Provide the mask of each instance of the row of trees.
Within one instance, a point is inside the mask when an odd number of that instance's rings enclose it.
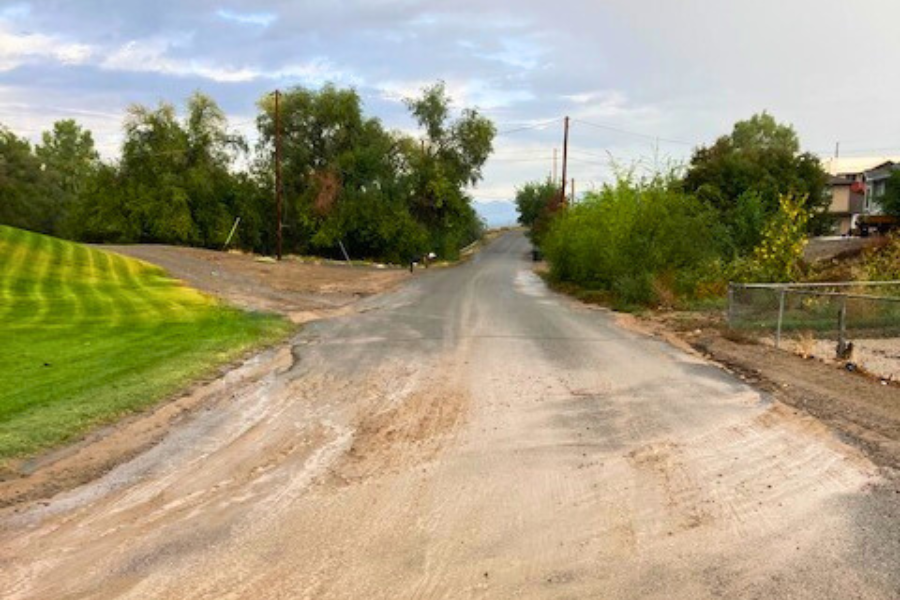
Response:
[[[129,107],[124,124],[124,140],[118,161],[104,163],[98,156],[90,133],[71,120],[58,122],[36,147],[0,127],[0,222],[74,239],[96,242],[150,242],[221,247],[237,217],[242,219],[232,244],[252,251],[272,253],[275,238],[273,145],[276,132],[274,98],[269,95],[260,99],[257,125],[261,137],[254,148],[229,128],[225,115],[211,98],[198,92],[188,100],[182,117],[171,104]],[[366,116],[358,93],[329,85],[317,90],[298,87],[281,94],[279,117],[283,159],[284,243],[285,251],[338,256],[340,242],[356,256],[401,262],[429,250],[449,258],[480,235],[482,226],[464,189],[479,182],[495,136],[494,124],[471,108],[454,117],[444,85],[440,82],[406,103],[422,132],[418,138],[386,130],[378,119]]]
[[[520,223],[530,227],[533,241],[543,248],[551,264],[551,274],[561,281],[607,292],[620,304],[668,303],[675,297],[721,292],[727,278],[782,279],[793,276],[807,235],[828,229],[826,186],[827,177],[816,157],[801,151],[798,138],[792,127],[777,123],[771,115],[763,113],[736,124],[730,134],[720,137],[712,145],[696,149],[686,169],[639,180],[630,173],[620,173],[617,183],[589,193],[574,206],[562,207],[558,188],[551,182],[525,184],[516,192]]]

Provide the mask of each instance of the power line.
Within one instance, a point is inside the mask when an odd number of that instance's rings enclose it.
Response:
[[[651,141],[656,141],[679,145],[694,146],[694,143],[678,140],[650,135],[604,124],[595,123],[579,119],[572,119],[574,122],[600,129],[638,137]]]
[[[523,158],[516,158],[490,157],[489,160],[496,162],[512,163],[529,162],[543,162],[552,160],[552,157],[548,156],[543,157]]]
[[[605,150],[606,154],[602,154],[580,149],[572,149],[569,151],[584,155],[604,159],[609,159],[609,152]]]
[[[542,128],[562,120],[559,116],[556,118],[547,120],[506,130],[498,131],[495,135],[506,135],[523,131],[532,130]]]

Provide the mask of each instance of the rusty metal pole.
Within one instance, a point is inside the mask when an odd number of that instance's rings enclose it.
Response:
[[[282,202],[281,169],[281,133],[280,110],[280,91],[276,90],[274,94],[275,148],[275,185],[276,207],[276,254],[279,261],[282,259]]]
[[[776,349],[780,348],[782,333],[782,329],[785,309],[786,289],[782,288],[780,291],[779,300],[779,309],[777,323],[775,342],[775,347]]]

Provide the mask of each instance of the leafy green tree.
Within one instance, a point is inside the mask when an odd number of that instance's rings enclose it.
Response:
[[[129,108],[124,125],[125,138],[118,168],[101,169],[95,181],[83,192],[78,212],[82,238],[97,240],[137,241],[219,246],[223,243],[235,216],[241,215],[252,221],[258,220],[245,213],[238,213],[238,205],[246,212],[248,206],[240,200],[240,191],[246,191],[246,185],[238,182],[231,169],[234,156],[247,146],[242,139],[228,133],[226,117],[212,99],[198,92],[188,99],[184,120],[179,119],[174,106],[164,102],[154,109],[137,104]]]
[[[58,178],[59,185],[67,193],[77,197],[87,179],[99,166],[100,158],[95,146],[91,132],[83,128],[75,120],[67,119],[55,122],[51,131],[42,133],[42,143],[35,148],[36,154],[50,172]]]
[[[59,192],[46,172],[46,167],[34,153],[29,142],[18,137],[6,128],[0,126],[0,223],[46,233],[53,233],[56,222],[54,207],[57,203]]]
[[[884,194],[877,200],[885,214],[900,218],[900,170],[894,170],[885,183],[885,189]]]
[[[518,222],[524,226],[531,228],[559,193],[559,187],[549,179],[542,181],[528,182],[516,190],[515,202],[519,213]]]
[[[482,168],[491,148],[493,125],[473,110],[464,110],[458,119],[451,119],[449,98],[441,84],[425,90],[421,98],[407,102],[412,113],[425,132],[423,141],[385,131],[379,120],[365,116],[358,92],[327,85],[317,91],[299,87],[284,92],[280,99],[283,192],[285,208],[285,243],[288,250],[338,256],[340,242],[349,247],[353,255],[403,261],[432,249],[448,257],[480,234],[481,224],[464,189],[480,180]],[[259,101],[262,112],[257,122],[261,133],[255,170],[264,186],[272,186],[273,154],[275,131],[274,97],[268,94]]]
[[[285,210],[285,245],[288,250],[339,255],[339,243],[352,244],[355,254],[371,257],[384,255],[394,233],[376,223],[386,214],[397,214],[404,209],[397,168],[400,159],[398,143],[383,128],[378,119],[364,117],[360,96],[353,90],[327,85],[318,90],[295,87],[283,93],[280,100],[280,116],[282,127],[282,175]],[[258,102],[263,112],[257,120],[261,133],[257,171],[268,187],[274,185],[271,179],[275,128],[274,98],[269,94]],[[374,220],[364,225],[366,215]]]
[[[711,146],[698,148],[694,153],[684,180],[685,191],[696,194],[718,210],[727,224],[735,225],[734,219],[746,218],[758,210],[759,206],[745,207],[744,202],[761,203],[762,212],[767,216],[779,211],[779,196],[788,193],[809,198],[809,208],[813,213],[823,212],[829,202],[824,193],[827,177],[816,156],[800,151],[799,139],[791,126],[779,124],[769,113],[764,112],[744,121],[736,123],[731,134],[721,137]],[[739,234],[735,240],[735,250],[742,255],[753,248],[751,236]]]
[[[411,177],[413,215],[431,231],[431,242],[436,251],[444,256],[453,257],[461,246],[472,241],[478,234],[480,222],[464,189],[481,181],[483,166],[492,151],[496,129],[492,122],[474,109],[464,109],[457,119],[451,117],[451,100],[442,81],[423,90],[420,97],[406,100],[411,113],[423,131],[424,137],[419,145],[406,144],[405,151]]]
[[[51,232],[57,235],[69,235],[73,227],[68,218],[71,210],[88,181],[100,165],[100,158],[95,148],[92,134],[70,119],[55,122],[52,130],[43,132],[42,141],[35,149],[35,153],[42,164],[42,169],[48,179],[48,184],[53,186],[55,191],[52,195],[53,206],[49,211],[49,217],[52,221]]]
[[[540,246],[543,235],[550,223],[551,218],[559,200],[560,192],[559,187],[549,179],[542,182],[538,181],[527,183],[516,190],[516,196],[515,200],[519,215],[518,219],[519,223],[529,228],[529,236],[535,245]]]

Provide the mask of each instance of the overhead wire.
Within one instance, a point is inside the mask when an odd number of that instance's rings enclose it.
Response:
[[[665,142],[671,144],[690,146],[696,145],[686,141],[650,135],[618,127],[587,121],[582,119],[572,118],[571,121],[577,123],[600,129],[638,137],[651,141]]]

